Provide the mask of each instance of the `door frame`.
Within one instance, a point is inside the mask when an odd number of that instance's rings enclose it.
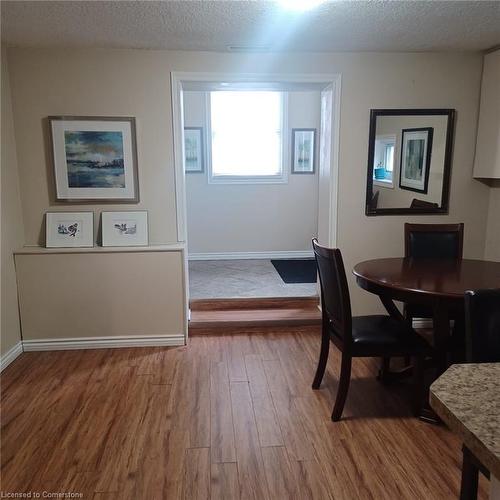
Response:
[[[184,140],[183,85],[192,82],[199,82],[215,83],[220,82],[243,83],[257,83],[261,82],[272,83],[300,84],[309,83],[322,85],[321,91],[331,87],[332,92],[331,115],[331,159],[328,177],[320,178],[319,182],[328,182],[329,201],[325,205],[328,209],[326,216],[329,220],[327,244],[331,247],[337,247],[338,217],[338,192],[340,131],[341,73],[317,74],[250,73],[241,73],[229,72],[225,73],[197,72],[181,72],[173,71],[171,75],[171,88],[173,135],[175,184],[177,239],[179,243],[187,244],[186,178],[183,164],[184,152]],[[186,304],[189,304],[189,295],[187,261],[187,250],[184,261],[185,292]],[[189,316],[189,306],[186,308],[186,321]]]

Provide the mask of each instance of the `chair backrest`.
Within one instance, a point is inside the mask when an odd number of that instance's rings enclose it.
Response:
[[[416,258],[433,258],[456,259],[461,259],[463,251],[463,223],[457,224],[413,224],[405,223],[405,256]]]
[[[491,289],[487,290],[467,291],[465,295],[466,341],[466,359],[470,362],[500,362],[500,289]]]
[[[437,208],[439,207],[438,203],[429,202],[424,200],[416,199],[418,198],[413,198],[411,204],[410,203],[410,208],[420,208],[422,209]]]
[[[327,321],[330,329],[337,339],[347,345],[352,342],[352,320],[350,299],[348,285],[341,253],[339,249],[333,249],[325,247],[319,245],[317,239],[313,239],[312,242],[316,260],[319,275],[321,290],[321,298],[323,321]]]

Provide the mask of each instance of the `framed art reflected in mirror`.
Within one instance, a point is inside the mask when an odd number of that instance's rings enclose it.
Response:
[[[432,214],[442,214],[448,212],[451,163],[455,110],[451,109],[371,109],[367,177],[366,200],[366,215]]]

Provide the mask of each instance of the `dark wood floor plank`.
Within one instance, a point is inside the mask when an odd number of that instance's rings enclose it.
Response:
[[[289,499],[300,500],[300,488],[295,474],[287,454],[286,448],[282,446],[274,447],[274,446],[262,448],[263,461],[271,498],[274,499]]]
[[[263,364],[267,380],[278,419],[284,443],[290,456],[295,460],[309,460],[313,458],[313,450],[310,442],[306,437],[302,423],[298,414],[293,406],[293,397],[289,382],[285,376],[280,361],[265,361]]]
[[[233,422],[229,381],[227,365],[225,361],[211,362],[210,376],[211,428],[210,427],[211,461],[213,464],[217,463],[232,462],[236,462],[236,455],[234,439]]]
[[[260,444],[264,447],[269,446],[283,446],[284,444],[274,405],[272,400],[262,362],[260,355],[253,354],[245,356],[245,365],[249,381],[249,385],[259,437]]]
[[[235,463],[216,463],[211,465],[211,500],[240,500],[240,492],[239,488],[237,464]]]
[[[210,448],[194,448],[186,450],[186,466],[185,471],[186,475],[185,484],[185,491],[184,500],[206,500],[210,499],[210,484],[211,480],[210,457]]]
[[[268,499],[269,497],[261,452],[249,388],[247,382],[233,382],[231,385],[231,396],[235,437],[236,452],[238,467],[238,476],[240,491],[240,495],[242,499],[252,499],[259,500]]]
[[[190,428],[190,448],[210,448],[210,364],[209,359],[204,355],[190,357],[189,370],[189,379],[190,383],[187,391],[184,396],[188,398],[191,404],[191,409],[188,421]]]

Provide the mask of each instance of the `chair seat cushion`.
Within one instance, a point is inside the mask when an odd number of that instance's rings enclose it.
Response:
[[[404,321],[400,321],[386,315],[372,315],[368,316],[352,317],[353,355],[364,356],[418,355],[422,355],[429,352],[430,348],[429,344],[409,327]]]

